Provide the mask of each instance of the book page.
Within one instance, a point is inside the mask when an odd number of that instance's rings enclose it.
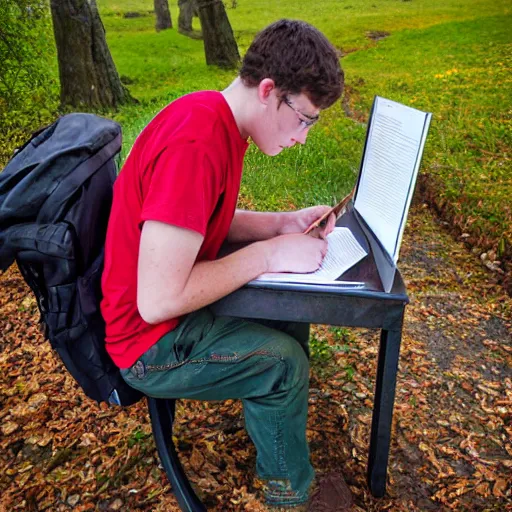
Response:
[[[425,123],[427,114],[398,103],[378,97],[375,103],[368,139],[354,206],[367,223],[396,264],[401,236],[414,186],[425,139]]]
[[[337,227],[325,238],[328,242],[328,248],[327,253],[319,269],[314,272],[305,274],[289,273],[269,273],[263,274],[253,281],[259,282],[263,281],[270,282],[287,282],[325,284],[336,284],[336,279],[368,254],[357,241],[349,229]]]

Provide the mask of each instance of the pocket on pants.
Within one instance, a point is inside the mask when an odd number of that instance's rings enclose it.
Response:
[[[189,362],[193,357],[194,351],[203,338],[208,334],[212,327],[214,318],[211,312],[206,308],[191,313],[184,317],[178,326],[173,330],[163,336],[151,347],[146,351],[130,369],[130,373],[138,380],[142,380],[149,374],[156,372],[169,371],[182,366]]]
[[[207,336],[211,329],[214,321],[214,316],[208,308],[203,309],[190,313],[183,319],[175,330],[162,338],[162,340],[168,336],[172,335],[172,344],[170,338],[168,346],[164,350],[173,351],[173,363],[185,363],[191,359],[198,344]],[[162,355],[158,354],[158,359],[162,359]]]

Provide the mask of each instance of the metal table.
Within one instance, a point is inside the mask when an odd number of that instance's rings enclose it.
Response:
[[[212,308],[216,314],[250,318],[303,322],[341,326],[374,328],[381,330],[369,451],[367,477],[370,490],[375,497],[382,497],[385,493],[393,409],[403,321],[405,307],[409,301],[400,273],[395,268],[393,284],[388,292],[384,292],[374,256],[374,244],[368,256],[343,276],[344,280],[365,281],[365,288],[357,289],[325,285],[296,285],[292,284],[254,285],[245,286],[214,304]],[[206,510],[191,488],[178,460],[172,441],[172,424],[174,417],[174,400],[157,400],[148,398],[149,406],[155,438],[160,457],[182,510],[192,512],[197,512]]]

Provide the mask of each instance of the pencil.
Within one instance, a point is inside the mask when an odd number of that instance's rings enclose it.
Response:
[[[329,216],[333,213],[335,214],[336,218],[340,218],[339,217],[348,203],[352,198],[356,189],[354,189],[337,204],[309,226],[304,232],[304,234],[308,234],[314,229],[324,225]]]

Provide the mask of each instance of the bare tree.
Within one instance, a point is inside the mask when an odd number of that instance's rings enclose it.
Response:
[[[120,104],[134,101],[127,90],[122,84],[106,42],[104,27],[100,18],[95,0],[50,0],[51,9],[58,59],[61,90],[61,104],[76,107],[90,107],[94,108],[109,107],[115,107]]]
[[[227,68],[234,68],[238,66],[240,57],[234,35],[222,1],[220,0],[195,0],[198,7],[204,43],[206,62],[209,65],[215,65]]]
[[[157,31],[168,29],[172,28],[172,23],[171,16],[169,8],[168,0],[154,0],[154,7],[156,18],[156,23],[155,27]]]

